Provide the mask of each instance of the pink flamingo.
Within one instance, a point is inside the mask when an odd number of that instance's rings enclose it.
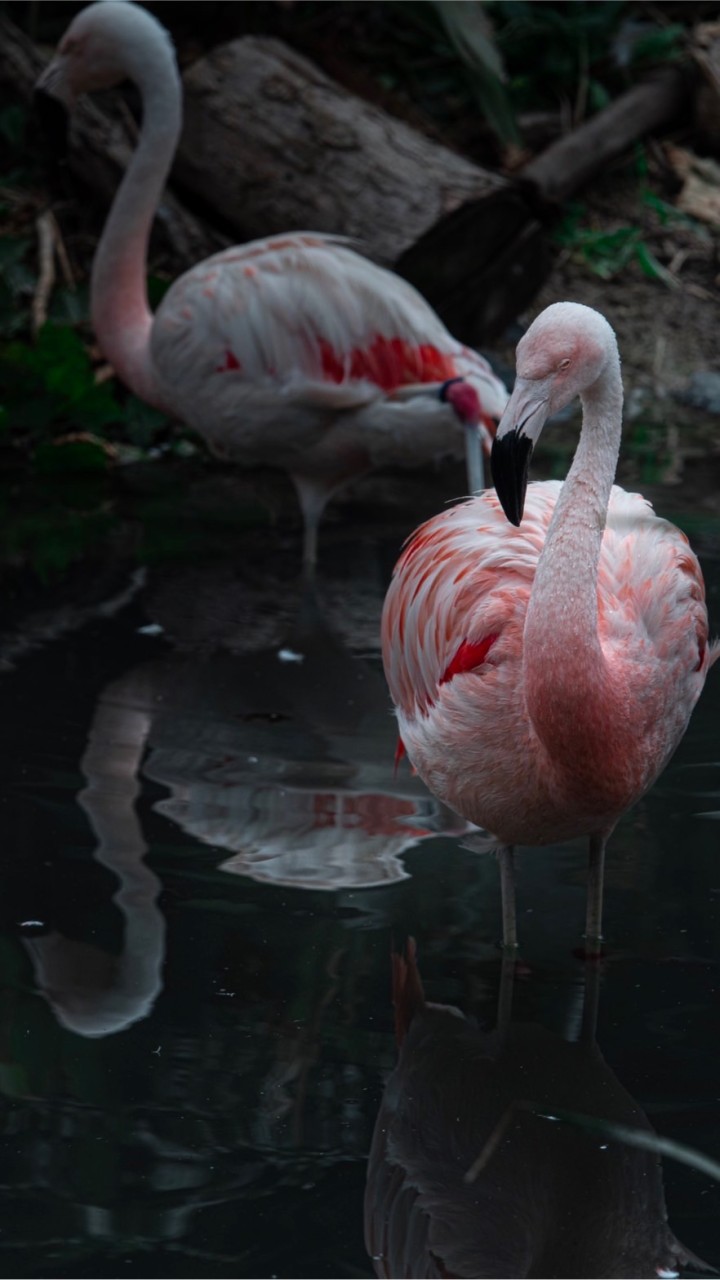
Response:
[[[585,947],[592,955],[600,946],[605,843],[621,815],[649,788],[676,749],[720,647],[709,645],[703,574],[683,532],[656,516],[645,499],[613,485],[621,435],[622,385],[616,337],[604,317],[586,306],[565,302],[550,306],[535,320],[517,348],[517,380],[493,443],[492,464],[496,488],[436,516],[415,532],[399,560],[385,601],[382,625],[384,665],[399,723],[400,744],[431,791],[468,820],[488,830],[499,848],[505,944],[515,946],[512,846],[518,844],[542,845],[587,834],[590,853]],[[579,445],[566,481],[527,482],[529,458],[546,419],[580,395],[584,413]]]
[[[129,77],[140,90],[143,112],[139,143],[117,194],[95,255],[91,283],[91,313],[99,346],[120,377],[142,399],[176,415],[197,430],[216,455],[248,464],[284,467],[295,483],[305,520],[304,565],[311,574],[316,559],[318,522],[331,494],[349,480],[376,466],[417,464],[460,451],[465,435],[471,488],[482,488],[480,437],[505,406],[508,393],[483,358],[454,339],[422,297],[408,283],[350,250],[339,238],[301,231],[230,248],[205,260],[176,280],[153,316],[146,294],[147,243],[153,218],[171,163],[181,129],[181,84],[169,35],[149,12],[130,3],[105,0],[81,11],[73,20],[37,87],[71,107],[79,93],[109,87]]]

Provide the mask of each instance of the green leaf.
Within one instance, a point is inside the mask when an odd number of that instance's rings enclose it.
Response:
[[[6,401],[14,426],[32,430],[45,425],[55,424],[73,429],[99,430],[122,419],[122,413],[109,384],[95,384],[92,365],[81,339],[70,327],[49,323],[42,327],[34,347],[17,342],[6,345],[0,363],[4,368],[6,384],[13,388],[12,402]],[[28,394],[28,377],[32,390]]]
[[[680,287],[679,282],[668,269],[661,264],[645,243],[639,241],[635,248],[635,256],[644,274],[651,278],[658,279],[668,287],[676,290]]]
[[[501,53],[497,47],[492,25],[478,0],[433,0],[434,6],[453,45],[472,77],[472,87],[489,125],[504,142],[519,143],[520,138],[506,84],[507,78]]]
[[[646,35],[640,37],[633,43],[630,59],[633,65],[642,62],[665,62],[677,59],[681,56],[687,37],[686,29],[681,24],[671,24],[665,27],[660,27]]]
[[[492,23],[480,5],[473,0],[435,0],[435,7],[452,42],[463,60],[473,69],[502,81],[506,78],[502,57],[496,45]]]
[[[578,241],[583,257],[592,270],[603,279],[610,279],[631,261],[640,233],[638,229],[630,227],[624,227],[611,232],[589,232],[579,237]]]
[[[647,187],[642,193],[641,199],[643,204],[654,211],[662,225],[681,226],[692,229],[695,235],[707,242],[711,241],[712,235],[708,228],[704,226],[694,218],[663,199]]]
[[[71,399],[82,395],[92,381],[93,376],[90,361],[81,339],[70,327],[48,323],[41,328],[35,347],[28,353],[28,361],[32,368],[42,376],[47,388]]]

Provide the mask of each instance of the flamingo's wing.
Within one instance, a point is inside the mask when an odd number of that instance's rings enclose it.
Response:
[[[613,487],[601,553],[598,581],[599,627],[606,652],[617,659],[640,660],[663,669],[672,666],[679,680],[688,679],[693,686],[699,680],[701,685],[708,668],[720,652],[717,645],[708,644],[708,619],[702,570],[685,534],[671,523],[656,516],[648,502],[639,495]]]
[[[483,358],[456,342],[417,291],[401,278],[358,255],[337,238],[307,233],[296,233],[222,251],[183,275],[169,290],[156,315],[152,333],[152,357],[159,374],[179,398],[199,385],[224,379],[236,393],[284,394],[289,402],[333,409],[358,407],[407,384],[440,382],[456,376],[467,376],[476,386],[485,412],[498,417],[508,395]]]
[[[384,605],[382,632],[385,669],[393,701],[408,718],[423,713],[435,702],[440,685],[450,677],[503,660],[500,638],[511,627],[516,641],[520,637],[534,575],[560,487],[556,481],[530,485],[522,524],[516,529],[508,525],[494,493],[489,492],[432,518],[412,535],[399,560]],[[708,623],[702,572],[683,532],[657,517],[643,497],[613,488],[599,563],[598,597],[600,637],[608,659],[637,668],[638,680],[647,681],[650,670],[672,663],[679,679],[688,679],[688,705],[693,705],[709,665],[720,655],[720,646],[708,644]],[[674,688],[666,678],[658,680],[658,688]]]
[[[493,664],[503,652],[501,637],[513,623],[520,634],[537,562],[560,487],[557,482],[545,482],[529,488],[524,518],[520,528],[510,526],[493,491],[488,491],[429,520],[411,536],[396,567],[383,610],[382,637],[385,671],[393,701],[408,718],[424,713],[434,703],[441,684],[470,670],[477,671],[486,660]]]

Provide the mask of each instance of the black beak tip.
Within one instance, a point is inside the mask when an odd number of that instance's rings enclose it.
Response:
[[[516,527],[520,525],[523,514],[527,485],[529,464],[533,446],[533,442],[526,436],[516,431],[511,431],[500,438],[496,437],[493,443],[491,455],[491,469],[496,492],[508,521]]]

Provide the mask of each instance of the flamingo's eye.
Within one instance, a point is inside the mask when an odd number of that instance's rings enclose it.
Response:
[[[565,358],[559,363],[558,367],[558,371],[563,371],[570,367],[571,362],[570,358]]]

